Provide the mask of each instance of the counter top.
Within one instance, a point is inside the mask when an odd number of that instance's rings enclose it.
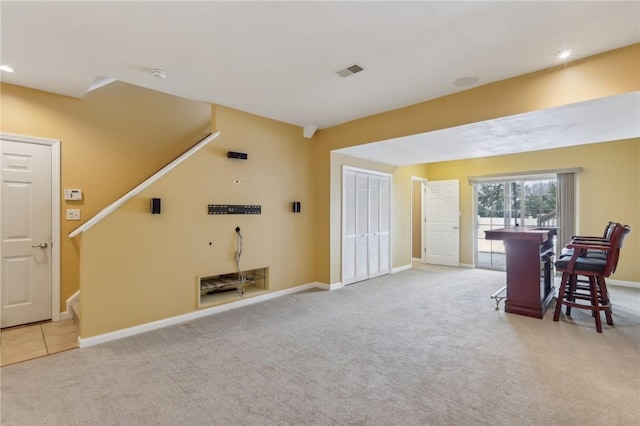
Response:
[[[523,226],[509,226],[507,227],[485,231],[485,239],[490,240],[503,240],[506,238],[515,238],[532,239],[543,242],[557,234],[557,227],[545,227]]]

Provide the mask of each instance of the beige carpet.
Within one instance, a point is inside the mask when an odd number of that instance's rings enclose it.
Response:
[[[489,296],[504,283],[504,272],[438,267],[414,269],[356,284],[334,292],[314,291],[287,296],[156,331],[86,349],[76,350],[1,368],[1,425],[153,425],[519,425],[640,425],[640,292],[632,289],[612,288],[615,327],[604,326],[604,334],[597,334],[589,313],[575,312],[572,319],[553,322],[551,307],[543,321],[497,311]]]

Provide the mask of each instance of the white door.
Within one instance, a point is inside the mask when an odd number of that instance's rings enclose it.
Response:
[[[425,259],[427,263],[451,266],[459,266],[459,180],[445,180],[443,181],[430,181],[425,184],[424,210],[426,215],[425,222]]]
[[[0,275],[1,327],[8,327],[52,318],[52,181],[52,147],[47,145],[2,140],[0,150],[1,159],[0,214],[1,241],[0,254]]]
[[[368,255],[369,259],[369,279],[380,275],[380,233],[380,177],[373,175],[369,177],[369,251]]]
[[[355,246],[355,282],[369,279],[369,261],[368,257],[369,249],[369,194],[368,175],[361,173],[356,173],[355,204],[356,229]]]
[[[388,274],[391,272],[391,176],[382,176],[380,180],[379,197],[380,195],[379,212],[379,227],[378,231],[379,251],[379,275]]]
[[[345,170],[343,174],[343,232],[342,283],[346,285],[355,282],[361,281],[390,272],[390,236],[391,176]]]
[[[356,173],[343,173],[343,233],[342,256],[342,283],[345,285],[355,282],[356,237],[356,210],[355,206],[356,202]]]

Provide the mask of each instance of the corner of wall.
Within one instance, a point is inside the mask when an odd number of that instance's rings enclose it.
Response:
[[[214,134],[217,130],[218,132],[217,121],[217,104],[211,104],[211,129]]]

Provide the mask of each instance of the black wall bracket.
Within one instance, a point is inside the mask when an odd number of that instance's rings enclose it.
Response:
[[[261,205],[227,205],[209,204],[208,207],[208,214],[211,215],[238,214],[261,214]]]

